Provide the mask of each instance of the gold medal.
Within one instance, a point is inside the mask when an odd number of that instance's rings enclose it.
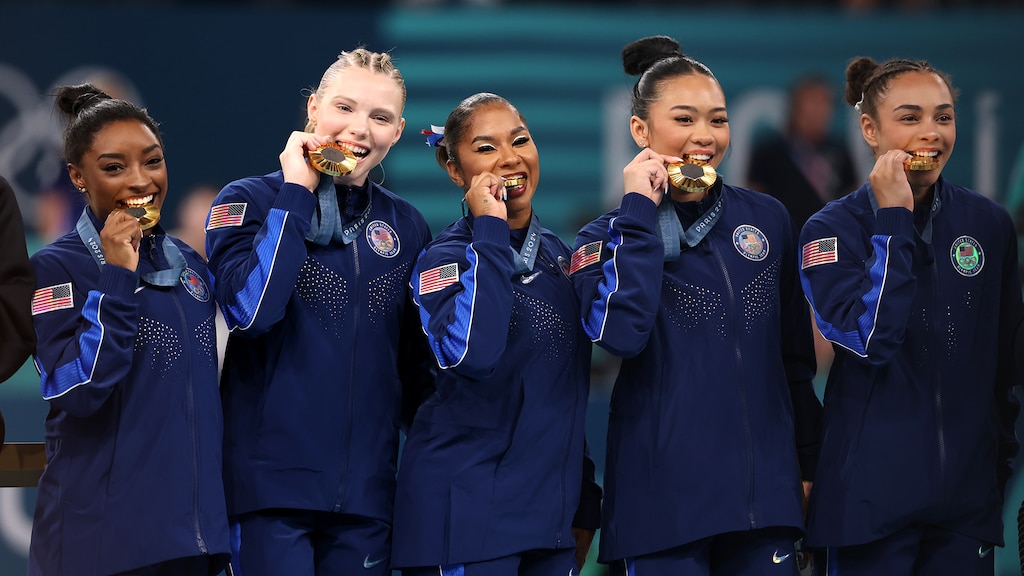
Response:
[[[508,178],[503,178],[503,185],[505,189],[502,200],[507,200],[508,194],[508,190],[517,187],[521,185],[525,182],[525,178],[521,176],[514,177]]]
[[[324,145],[309,153],[310,163],[320,172],[333,176],[343,176],[349,174],[356,167],[357,159],[351,151],[335,143],[331,142]]]
[[[123,211],[137,219],[142,230],[147,230],[155,226],[160,221],[160,210],[155,204],[151,203],[143,206],[125,208]]]
[[[704,192],[717,181],[717,174],[714,168],[707,164],[685,163],[672,163],[667,166],[668,175],[673,185],[677,188],[685,192],[695,193]]]
[[[911,153],[911,158],[904,161],[904,166],[906,170],[919,171],[923,171],[932,170],[938,167],[937,157],[931,156],[918,156]]]

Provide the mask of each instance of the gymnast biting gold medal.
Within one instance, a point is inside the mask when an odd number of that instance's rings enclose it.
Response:
[[[673,185],[684,192],[695,193],[705,192],[717,180],[717,174],[714,168],[708,164],[691,162],[668,164],[667,169],[668,175]]]
[[[147,230],[155,226],[160,221],[160,208],[153,203],[153,196],[140,199],[143,201],[129,200],[122,203],[124,207],[116,211],[122,211],[137,219],[142,230]]]
[[[522,185],[525,181],[525,178],[521,176],[514,176],[516,177],[503,178],[503,182],[504,190],[502,200],[507,200],[508,196],[508,191]]]
[[[357,159],[355,155],[348,149],[333,142],[329,142],[309,152],[310,163],[320,172],[333,176],[343,176],[349,174],[356,167]]]
[[[935,151],[907,151],[912,156],[903,162],[906,170],[919,171],[923,171],[932,170],[938,167],[937,154],[939,153]]]

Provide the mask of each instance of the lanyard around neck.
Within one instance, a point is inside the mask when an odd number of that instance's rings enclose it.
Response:
[[[516,266],[515,270],[515,274],[522,274],[533,270],[536,258],[540,248],[541,240],[541,228],[537,216],[533,214],[527,234],[521,249],[518,253],[510,247],[513,253]]]
[[[724,194],[721,194],[714,203],[712,208],[690,226],[684,230],[675,209],[674,203],[668,195],[663,198],[658,208],[658,221],[664,246],[664,262],[670,262],[677,260],[681,252],[682,241],[690,248],[696,247],[710,231],[717,222],[721,214]]]
[[[141,275],[141,279],[148,284],[158,286],[174,286],[178,281],[186,265],[185,257],[169,237],[164,235],[162,246],[164,255],[171,267],[167,269],[150,272]],[[92,256],[98,267],[105,265],[105,257],[103,252],[99,234],[89,215],[89,208],[86,206],[76,225],[77,232],[84,245],[89,249]]]

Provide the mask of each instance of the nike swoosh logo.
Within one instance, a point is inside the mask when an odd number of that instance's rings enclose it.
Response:
[[[363,569],[370,569],[375,567],[383,562],[386,558],[381,558],[371,561],[369,554],[364,558],[363,565]]]
[[[134,293],[137,293],[141,291],[146,287],[144,286],[139,286],[139,287],[135,289]]]
[[[524,284],[528,284],[534,280],[540,273],[540,271],[535,271],[535,272],[528,276],[523,276],[521,279],[521,283]]]
[[[979,558],[984,558],[988,556],[992,551],[994,547],[990,547],[986,548],[984,546],[980,546],[978,550],[978,554]]]
[[[790,552],[779,557],[777,550],[773,553],[772,562],[775,564],[779,564],[783,562],[791,556]]]

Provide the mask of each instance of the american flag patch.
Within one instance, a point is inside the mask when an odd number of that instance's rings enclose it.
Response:
[[[808,242],[802,249],[801,269],[828,263],[833,263],[838,261],[837,245],[837,237],[824,238]]]
[[[568,273],[570,275],[587,266],[600,260],[601,252],[603,241],[595,241],[582,246],[572,254]]]
[[[68,283],[61,284],[39,289],[34,292],[32,303],[32,316],[52,311],[71,308],[73,307],[72,285],[69,281]]]
[[[422,272],[419,277],[420,282],[419,293],[421,295],[438,291],[458,281],[458,263],[450,263]]]
[[[225,227],[230,227],[239,226],[243,220],[247,205],[246,203],[231,203],[227,204],[223,204],[212,207],[207,225],[205,230],[210,230]]]

